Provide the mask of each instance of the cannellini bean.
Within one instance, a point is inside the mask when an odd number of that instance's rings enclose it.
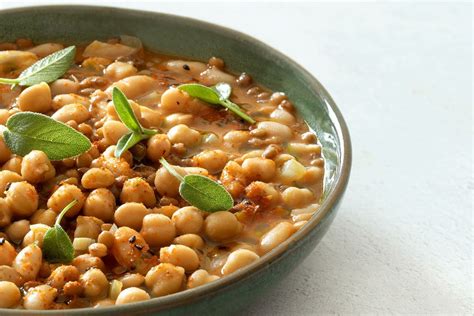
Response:
[[[201,134],[197,130],[190,128],[187,125],[181,124],[171,128],[168,132],[167,135],[171,143],[175,144],[176,143],[182,143],[187,147],[191,147],[196,146],[200,143],[201,139]]]
[[[192,273],[189,277],[187,283],[187,288],[194,288],[219,279],[219,276],[214,275],[210,275],[207,271],[203,269],[199,269]]]
[[[65,106],[65,105],[74,104],[79,104],[83,105],[87,107],[91,104],[88,98],[72,93],[68,93],[70,94],[63,94],[57,95],[53,98],[52,103],[52,108],[53,110],[57,110]]]
[[[259,259],[258,255],[252,251],[245,249],[239,249],[232,252],[227,259],[226,263],[224,265],[221,270],[222,275],[227,275],[237,270],[246,266]]]
[[[15,270],[20,274],[25,281],[34,280],[38,274],[42,263],[42,253],[41,248],[35,244],[30,244],[21,250],[16,257],[12,265]]]
[[[270,181],[275,175],[276,171],[276,166],[274,160],[267,159],[260,157],[252,158],[245,159],[242,164],[242,168],[245,175],[247,179],[252,180],[260,180],[266,182]]]
[[[47,56],[51,54],[64,48],[64,46],[60,44],[56,43],[45,43],[33,47],[27,50],[27,51],[32,53],[36,55],[40,58],[46,57]]]
[[[198,77],[200,73],[206,70],[208,66],[205,64],[200,62],[196,62],[179,60],[171,60],[167,62],[166,61],[165,67],[169,70],[175,72],[179,74],[187,74],[190,76],[194,77]]]
[[[62,265],[53,270],[50,276],[48,277],[47,282],[49,285],[57,289],[61,290],[67,282],[72,281],[76,281],[80,278],[80,273],[78,269],[74,266],[70,265]]]
[[[225,166],[228,161],[228,154],[221,150],[204,150],[197,155],[193,157],[193,161],[195,161],[198,166],[207,169],[209,173],[214,174],[220,172]]]
[[[111,95],[113,87],[117,87],[124,93],[127,98],[132,99],[136,99],[144,95],[149,93],[157,87],[158,83],[156,80],[151,77],[143,75],[134,75],[136,76],[131,76],[118,81],[106,90],[107,93]]]
[[[204,241],[199,235],[195,234],[185,234],[175,238],[173,241],[173,244],[177,244],[184,245],[191,248],[196,249],[202,249],[204,246]]]
[[[303,188],[289,187],[282,192],[283,202],[290,208],[299,208],[303,207],[307,205],[314,200],[314,195],[309,189]]]
[[[171,143],[167,135],[163,134],[157,134],[153,136],[147,141],[147,157],[151,160],[157,162],[158,162],[160,158],[165,157],[170,153],[171,147]]]
[[[142,275],[138,273],[128,273],[121,277],[120,280],[124,289],[132,287],[138,287],[142,285],[145,281],[145,277]]]
[[[102,129],[104,134],[105,141],[109,144],[117,144],[118,140],[124,135],[130,132],[128,128],[121,122],[119,121],[109,120],[104,123],[104,124]]]
[[[47,156],[44,152],[38,150],[34,150],[23,157],[21,168],[21,174],[24,179],[29,182],[34,184],[42,182],[49,180],[54,177],[56,173],[55,169]]]
[[[19,286],[23,284],[23,281],[21,276],[13,267],[6,265],[0,265],[0,281],[6,281],[11,282]]]
[[[93,268],[99,269],[103,271],[105,271],[105,265],[103,261],[99,258],[91,255],[89,254],[84,254],[78,256],[73,259],[72,264],[74,266],[78,269],[80,273],[84,273],[89,270]]]
[[[140,232],[143,237],[150,246],[154,247],[165,246],[170,244],[176,235],[176,231],[174,223],[166,216],[161,214],[147,214],[143,219],[143,223],[142,228]]]
[[[68,94],[72,93],[76,93],[79,91],[80,85],[78,82],[67,79],[58,79],[56,80],[50,84],[51,94],[54,97],[58,95]]]
[[[161,99],[160,108],[167,112],[188,112],[187,105],[191,99],[187,93],[180,90],[176,88],[169,88],[162,94]]]
[[[135,287],[131,287],[122,291],[117,298],[116,303],[116,305],[119,305],[131,303],[148,300],[150,299],[150,295],[145,291],[139,288]]]
[[[208,85],[214,85],[220,82],[225,82],[230,84],[234,82],[235,78],[235,77],[229,74],[222,71],[216,67],[211,67],[201,73],[199,79],[203,84]]]
[[[80,278],[81,284],[82,282],[84,289],[84,294],[86,297],[93,298],[98,297],[102,295],[108,291],[109,283],[104,273],[100,269],[94,268],[86,271]]]
[[[72,103],[74,104],[69,104],[65,105],[57,110],[51,117],[56,120],[65,123],[70,121],[74,121],[79,124],[84,122],[90,118],[90,114],[85,106],[77,103]]]
[[[115,60],[119,57],[126,57],[132,55],[137,52],[137,48],[127,46],[119,43],[111,44],[102,42],[95,40],[84,49],[83,56],[86,57],[97,57],[106,58],[111,60]]]
[[[40,247],[42,247],[43,243],[44,236],[46,232],[50,227],[50,226],[43,224],[34,224],[29,226],[29,230],[30,229],[23,239],[22,246],[24,247],[31,244],[35,243]],[[53,224],[57,214],[53,212],[51,213],[54,213],[54,217]]]
[[[58,293],[58,290],[48,285],[40,285],[28,290],[28,291],[24,298],[23,303],[24,308],[28,310],[44,310],[51,309],[54,304],[54,301]]]
[[[17,103],[21,111],[30,111],[34,112],[45,113],[51,110],[51,104],[52,100],[51,91],[49,85],[43,82],[38,84],[31,86],[22,91],[18,98]]]
[[[91,168],[83,175],[81,179],[81,183],[84,188],[89,189],[105,188],[111,186],[115,182],[115,178],[113,174],[109,169],[103,168]]]
[[[182,289],[185,278],[185,270],[181,267],[177,267],[172,264],[168,263],[161,263],[154,267],[146,274],[145,281],[146,286],[150,289],[153,295],[157,297],[166,295],[178,292]]]
[[[285,110],[280,108],[276,108],[270,115],[270,116],[274,121],[288,126],[293,125],[296,121],[295,117],[292,114]]]
[[[199,266],[200,262],[198,256],[194,250],[186,246],[182,245],[172,245],[168,247],[162,247],[160,250],[160,262],[165,263],[170,263],[176,266],[179,266],[184,268],[186,272],[190,272],[196,270]]]
[[[24,70],[31,65],[37,61],[37,56],[30,52],[11,50],[5,51],[0,51],[0,77],[16,77]]]
[[[180,124],[191,125],[191,124],[193,120],[193,116],[192,114],[182,113],[173,113],[165,117],[163,124],[165,128],[170,128],[172,127]]]
[[[291,236],[296,230],[294,226],[290,223],[286,222],[282,222],[275,226],[268,232],[263,236],[260,242],[260,246],[261,250],[265,253],[271,250],[283,242]]]
[[[250,135],[248,131],[230,131],[225,134],[223,138],[224,140],[224,145],[230,147],[234,148],[238,148],[240,147],[245,143],[247,143],[250,138]]]
[[[105,75],[111,79],[115,81],[131,76],[135,75],[137,73],[137,69],[133,66],[133,64],[122,62],[115,62],[111,64],[105,69]]]
[[[287,141],[292,138],[292,133],[291,129],[287,126],[280,123],[268,121],[265,121],[257,123],[257,128],[252,131],[252,133],[260,136],[269,139],[275,143],[282,143]]]
[[[15,248],[13,247],[9,241],[2,237],[4,239],[0,239],[2,242],[0,245],[0,265],[5,265],[10,266],[13,262],[15,258],[17,255]]]

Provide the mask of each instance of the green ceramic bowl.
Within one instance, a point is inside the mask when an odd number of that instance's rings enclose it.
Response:
[[[306,225],[285,242],[253,264],[226,277],[198,288],[143,302],[108,308],[67,310],[68,315],[78,314],[103,315],[114,314],[126,315],[151,314],[176,315],[221,314],[236,313],[265,291],[273,287],[294,269],[314,249],[331,224],[348,182],[351,165],[351,146],[348,130],[341,113],[324,87],[307,71],[292,60],[270,47],[247,35],[219,26],[191,19],[164,14],[104,7],[82,6],[43,6],[0,11],[0,42],[11,41],[21,37],[28,37],[37,42],[52,41],[79,43],[99,39],[105,39],[123,34],[138,36],[147,48],[163,53],[191,58],[197,60],[206,60],[211,56],[218,56],[224,59],[230,70],[237,72],[247,71],[258,82],[276,91],[285,91],[312,128],[316,131],[323,146],[323,151],[326,161],[325,192],[320,209]],[[31,314],[27,311],[0,309],[0,315]],[[64,314],[64,311],[45,311],[40,314]]]

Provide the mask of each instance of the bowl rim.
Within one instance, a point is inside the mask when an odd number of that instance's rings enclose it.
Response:
[[[49,315],[60,314],[100,314],[118,311],[133,314],[143,309],[149,312],[164,311],[214,294],[223,289],[245,281],[253,275],[269,267],[273,263],[281,259],[298,243],[303,241],[311,231],[318,228],[325,219],[333,212],[335,207],[342,198],[348,184],[352,162],[352,152],[350,136],[347,125],[339,109],[330,94],[318,80],[308,71],[298,63],[280,51],[251,36],[224,26],[197,19],[184,16],[154,11],[150,11],[100,5],[69,5],[57,4],[55,5],[43,5],[23,6],[6,9],[0,9],[0,14],[6,14],[25,13],[29,11],[55,9],[68,9],[105,10],[111,13],[172,17],[188,23],[198,24],[202,27],[216,30],[250,42],[254,45],[281,58],[289,65],[298,71],[311,89],[317,92],[325,103],[327,110],[341,143],[340,149],[341,153],[339,168],[341,173],[336,178],[334,187],[321,204],[317,213],[300,229],[284,242],[252,264],[220,279],[196,288],[190,289],[169,295],[135,303],[118,306],[95,308],[90,307],[64,310],[57,310],[31,311],[37,314]],[[25,309],[8,309],[0,308],[1,315],[18,315],[28,313]]]

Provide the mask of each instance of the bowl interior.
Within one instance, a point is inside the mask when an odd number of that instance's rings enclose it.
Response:
[[[147,49],[167,54],[204,61],[211,56],[222,57],[230,70],[237,73],[245,71],[251,75],[255,81],[276,91],[285,92],[312,129],[316,132],[323,147],[323,154],[326,158],[324,196],[320,210],[321,216],[316,216],[302,229],[289,239],[297,240],[319,225],[326,215],[330,213],[341,197],[347,183],[351,164],[350,141],[346,126],[339,111],[328,93],[317,80],[301,67],[287,57],[264,44],[248,36],[232,30],[196,20],[164,14],[103,7],[79,6],[48,6],[0,11],[0,42],[13,41],[18,38],[31,38],[36,42],[57,41],[65,43],[82,43],[97,39],[105,39],[122,35],[130,35],[139,37]],[[268,255],[280,254],[285,250],[277,248]]]

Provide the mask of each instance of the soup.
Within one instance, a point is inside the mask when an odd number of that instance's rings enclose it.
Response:
[[[0,307],[38,310],[109,306],[142,301],[194,288],[226,276],[254,262],[286,240],[306,223],[317,210],[323,189],[324,161],[316,135],[308,127],[284,93],[271,91],[253,82],[250,74],[235,75],[227,71],[222,59],[213,56],[206,63],[157,54],[144,49],[137,38],[125,36],[103,42],[96,41],[83,46],[65,48],[56,42],[34,45],[28,38],[0,45],[0,106],[0,124],[4,125],[0,147]],[[82,152],[76,140],[87,146]]]

